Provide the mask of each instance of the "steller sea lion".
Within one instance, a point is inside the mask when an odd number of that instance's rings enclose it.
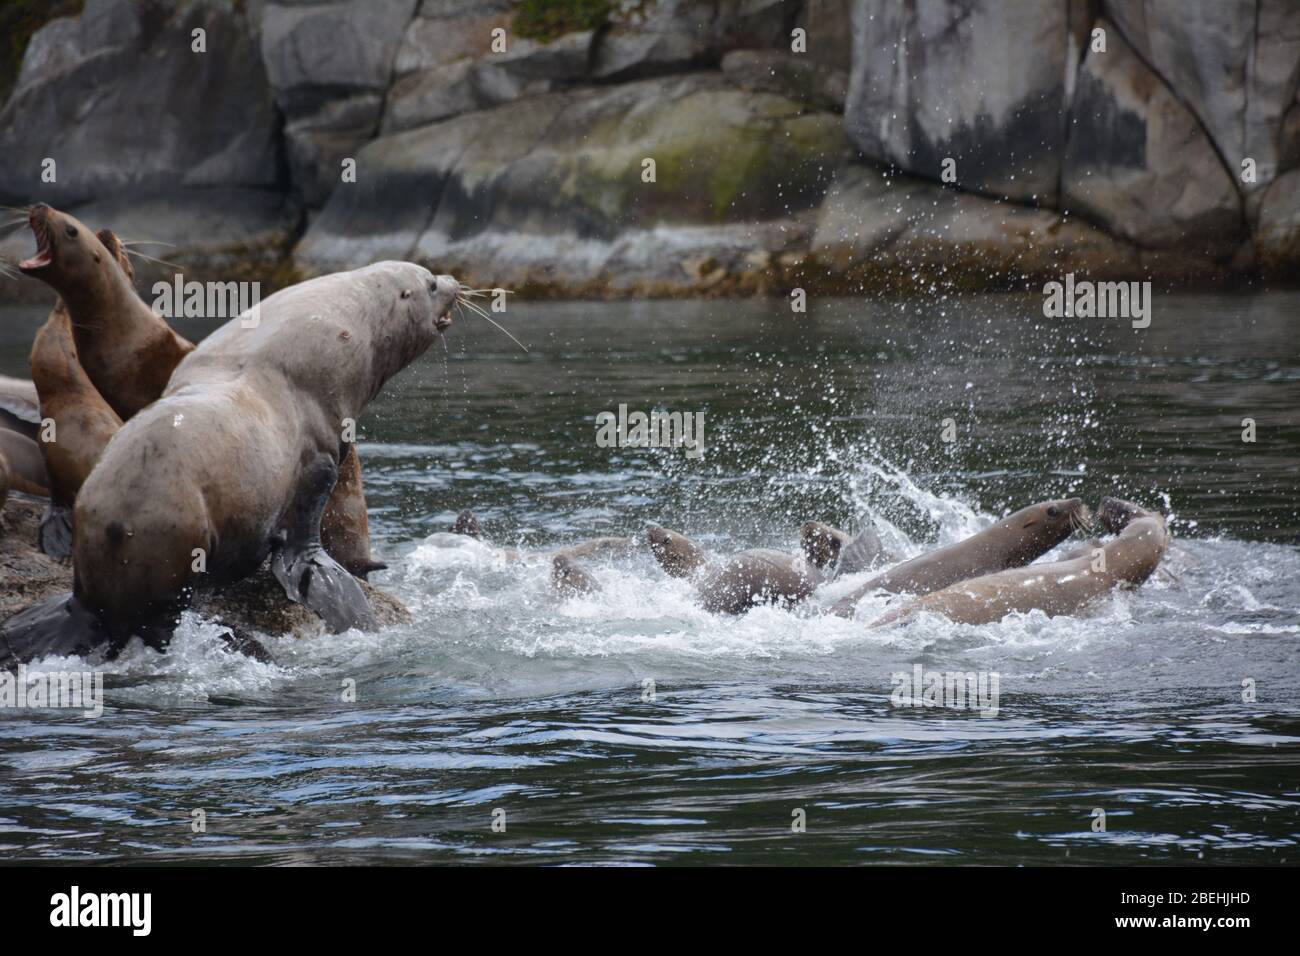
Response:
[[[6,459],[9,490],[42,497],[49,495],[49,480],[38,443],[18,432],[0,428],[0,452]]]
[[[926,594],[965,579],[1025,565],[1052,549],[1088,520],[1088,509],[1079,498],[1042,502],[1022,509],[982,531],[956,544],[923,554],[872,578],[831,606],[831,613],[851,618],[858,600],[875,590],[899,593]]]
[[[1108,497],[1099,506],[1099,517],[1106,528],[1119,535],[1101,548],[1100,555],[1092,552],[1054,562],[1036,564],[972,578],[909,601],[879,617],[871,626],[881,626],[927,611],[941,614],[958,623],[981,624],[997,621],[1011,613],[1041,610],[1051,616],[1075,614],[1096,598],[1120,586],[1138,586],[1154,572],[1167,548],[1169,535],[1163,515]]]
[[[58,292],[69,313],[77,358],[90,382],[121,420],[126,420],[161,395],[178,363],[195,348],[192,343],[180,336],[137,295],[132,284],[134,270],[113,268],[113,262],[127,258],[115,235],[110,249],[103,232],[94,235],[76,218],[42,203],[29,209],[28,221],[38,246],[36,254],[18,265],[22,272],[42,280]],[[327,551],[352,573],[364,580],[369,572],[384,567],[371,559],[365,498],[355,448],[350,448],[322,522]],[[52,547],[59,548],[60,524],[50,524]],[[63,517],[53,512],[50,520],[61,523]]]
[[[37,243],[37,253],[19,263],[19,270],[50,285],[66,304],[71,319],[78,360],[96,389],[124,422],[160,396],[177,364],[195,347],[179,335],[137,295],[131,281],[99,237],[73,216],[40,203],[29,209],[28,221]]]
[[[237,317],[213,333],[177,367],[162,397],[127,421],[110,442],[76,498],[73,593],[36,604],[0,625],[0,650],[19,661],[52,653],[81,654],[100,646],[112,655],[133,635],[162,650],[196,587],[217,587],[254,573],[270,555],[272,571],[288,597],[315,611],[333,631],[373,625],[373,615],[360,584],[320,547],[320,519],[338,476],[345,420],[355,420],[388,380],[423,353],[449,324],[459,285],[412,263],[387,262],[310,280],[281,291],[261,303],[261,323],[245,329]]]
[[[61,297],[35,338],[29,360],[40,403],[40,418],[54,421],[53,440],[39,443],[50,482],[50,501],[39,523],[39,544],[41,551],[53,557],[68,557],[72,550],[72,511],[76,495],[107,444],[123,422],[96,389],[78,360],[70,314]],[[129,280],[135,274],[124,247],[110,230],[101,230],[96,236]]]

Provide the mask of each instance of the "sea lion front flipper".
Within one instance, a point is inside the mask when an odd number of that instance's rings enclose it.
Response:
[[[49,557],[60,558],[70,557],[72,553],[72,509],[65,505],[56,504],[51,500],[46,505],[40,520],[38,542],[40,550]]]
[[[377,624],[365,592],[353,576],[325,552],[320,539],[320,521],[338,474],[338,466],[327,456],[322,456],[305,470],[300,487],[290,511],[284,533],[273,545],[271,570],[289,598],[318,614],[335,634],[349,629],[374,630]]]
[[[99,620],[70,593],[53,596],[10,617],[0,625],[0,669],[7,669],[32,660],[52,656],[82,656],[110,641],[109,637]]]
[[[219,635],[224,644],[232,651],[249,657],[261,663],[275,664],[274,658],[260,641],[241,631],[233,628],[228,628]]]

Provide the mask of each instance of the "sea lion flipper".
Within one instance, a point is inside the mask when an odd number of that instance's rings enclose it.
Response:
[[[319,615],[335,633],[350,629],[375,630],[377,625],[367,597],[357,579],[325,552],[320,539],[321,517],[338,475],[338,465],[329,456],[321,456],[306,469],[283,536],[275,543],[271,564],[272,571],[290,599],[307,607]]]
[[[0,669],[10,668],[32,660],[52,656],[83,656],[106,642],[108,637],[100,621],[70,593],[53,596],[14,615],[0,625]]]
[[[56,558],[70,557],[72,553],[72,509],[65,505],[57,504],[51,500],[46,505],[39,522],[39,547],[44,554]]]

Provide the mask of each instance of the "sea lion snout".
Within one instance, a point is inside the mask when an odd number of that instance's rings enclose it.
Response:
[[[28,214],[28,223],[37,244],[36,254],[19,262],[19,269],[26,274],[36,274],[47,269],[53,264],[54,244],[54,232],[51,222],[54,212],[51,207],[44,203],[39,203],[31,207]]]
[[[460,284],[454,277],[444,274],[435,276],[429,287],[430,293],[434,300],[434,324],[437,331],[442,333],[453,324],[450,312],[452,307],[456,302],[461,290]]]

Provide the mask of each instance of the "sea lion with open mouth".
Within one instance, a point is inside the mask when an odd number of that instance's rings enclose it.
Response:
[[[1078,527],[1086,526],[1090,514],[1080,498],[1042,502],[1022,509],[982,531],[956,544],[923,554],[872,578],[832,605],[831,613],[851,618],[859,599],[876,590],[897,593],[926,594],[966,579],[1025,565],[1058,545]]]
[[[1097,598],[1121,586],[1137,586],[1144,582],[1156,569],[1167,548],[1169,537],[1164,516],[1119,499],[1103,498],[1097,514],[1104,527],[1118,536],[1100,548],[1099,553],[1088,553],[1055,562],[1036,564],[969,579],[910,601],[883,614],[871,626],[885,625],[927,611],[941,614],[955,622],[974,625],[997,621],[1009,614],[1040,610],[1051,616],[1075,614]]]
[[[50,654],[83,654],[99,646],[114,654],[133,635],[162,650],[196,588],[222,586],[255,572],[270,555],[272,571],[288,597],[315,611],[333,631],[373,626],[372,612],[359,583],[320,547],[320,519],[338,476],[345,420],[356,420],[386,381],[422,354],[449,325],[458,282],[407,262],[385,262],[311,280],[278,292],[261,303],[261,322],[246,329],[237,317],[212,334],[177,367],[162,398],[133,416],[112,439],[76,498],[73,593],[36,604],[0,625],[0,649],[16,662]]]
[[[30,357],[33,378],[39,398],[41,419],[54,421],[53,439],[39,443],[50,482],[50,501],[40,521],[38,543],[43,552],[55,558],[71,555],[73,508],[77,494],[109,441],[123,423],[92,383],[78,358],[70,312],[61,297],[47,320],[35,337]],[[96,236],[130,282],[135,273],[123,246],[111,230],[101,230]]]
[[[19,263],[19,270],[50,285],[66,304],[70,316],[78,360],[97,391],[124,422],[162,394],[175,367],[195,346],[180,336],[137,295],[130,278],[120,267],[117,255],[105,247],[98,235],[72,216],[42,203],[32,206],[27,217],[38,247],[35,254]]]

